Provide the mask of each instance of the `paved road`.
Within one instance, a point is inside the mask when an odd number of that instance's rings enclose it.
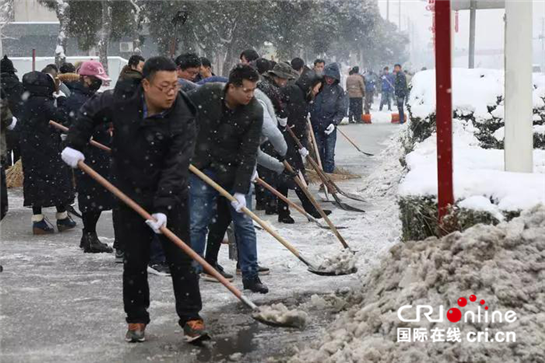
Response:
[[[5,267],[0,277],[0,362],[146,362],[151,361],[216,362],[240,359],[245,362],[262,362],[269,357],[289,357],[296,345],[312,341],[333,317],[333,309],[317,307],[310,302],[310,295],[333,293],[340,287],[345,291],[358,284],[357,276],[333,277],[317,277],[310,275],[298,261],[270,237],[262,232],[258,234],[260,259],[263,264],[272,267],[272,274],[263,280],[271,287],[271,293],[265,296],[248,295],[258,304],[281,301],[290,306],[298,306],[307,310],[310,316],[310,325],[304,330],[283,330],[260,325],[250,318],[246,309],[218,284],[201,282],[204,305],[203,314],[214,338],[212,342],[202,349],[183,344],[181,330],[176,324],[171,283],[169,278],[150,276],[152,302],[150,309],[152,321],[147,330],[148,341],[144,344],[127,344],[122,340],[126,329],[121,296],[121,265],[115,263],[112,255],[85,255],[78,248],[81,232],[81,222],[77,230],[38,238],[31,234],[30,221],[31,211],[22,207],[22,190],[10,190],[10,212],[1,224],[0,263]],[[293,240],[304,255],[323,256],[339,249],[340,245],[329,232],[317,229],[300,217],[295,217],[298,223],[292,226],[280,226],[273,217],[266,216],[267,220],[284,236]],[[383,143],[398,126],[386,124],[341,126],[366,150],[377,154],[384,148]],[[367,175],[377,166],[373,159],[361,155],[339,135],[337,152],[339,165],[361,175]],[[368,249],[370,258],[381,250],[363,237],[359,215],[336,210],[331,217],[337,223],[350,226],[343,234]],[[111,213],[105,213],[99,224],[99,237],[112,244]],[[362,187],[363,178],[342,184],[352,192]],[[223,249],[221,258],[227,270],[233,271],[234,266]],[[45,213],[54,221],[53,210]],[[235,285],[242,287],[239,279]]]

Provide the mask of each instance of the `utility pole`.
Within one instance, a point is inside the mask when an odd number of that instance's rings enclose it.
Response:
[[[444,216],[448,215],[449,209],[454,203],[453,187],[452,132],[452,75],[451,16],[451,2],[441,0],[435,2],[435,10],[434,14],[436,26],[436,34],[437,40],[435,49],[436,69],[436,112],[437,146],[438,190],[438,203],[439,225],[444,225]]]
[[[542,19],[542,23],[541,42],[542,47],[541,68],[541,73],[545,73],[545,17],[543,18]]]
[[[476,25],[476,0],[470,0],[470,22],[469,45],[469,58],[468,65],[471,70],[475,67],[475,47]]]
[[[519,2],[505,1],[505,8],[505,102],[505,138],[504,142],[505,164],[505,171],[532,173],[533,169],[533,158],[532,87],[532,3],[524,1]]]
[[[541,73],[545,73],[545,18],[541,18]]]
[[[386,3],[387,6],[386,11],[386,19],[389,23],[389,16],[390,10],[389,1],[391,0],[387,0]]]
[[[401,21],[401,0],[398,0],[398,31],[401,31],[401,24],[402,26]]]

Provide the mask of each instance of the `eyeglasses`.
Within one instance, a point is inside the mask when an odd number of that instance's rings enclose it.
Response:
[[[168,94],[172,91],[174,91],[174,93],[178,92],[180,90],[180,86],[177,82],[175,85],[172,85],[161,87],[159,85],[153,84],[151,85],[153,86],[163,93]]]

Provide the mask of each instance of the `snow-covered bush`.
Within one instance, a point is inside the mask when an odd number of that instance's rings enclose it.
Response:
[[[453,111],[457,122],[461,122],[474,126],[474,136],[479,140],[481,148],[503,148],[503,138],[498,139],[496,132],[504,127],[504,71],[487,69],[453,69],[452,75],[453,83]],[[410,136],[413,142],[420,142],[429,137],[435,130],[435,91],[435,70],[428,70],[416,74],[412,81],[413,85],[408,106],[411,123],[409,127],[411,131]],[[533,122],[535,126],[545,124],[545,74],[533,74]],[[536,148],[545,149],[545,144],[539,134],[534,139]]]
[[[504,130],[503,113],[503,72],[494,70],[479,70],[453,69],[453,107],[455,115],[453,122],[453,159],[455,204],[451,210],[454,217],[448,227],[455,230],[464,230],[478,223],[495,224],[514,218],[523,211],[545,201],[545,75],[534,75],[534,174],[510,173],[504,171],[503,134]],[[416,240],[441,235],[437,221],[437,174],[435,108],[435,71],[425,71],[417,74],[413,79],[413,88],[409,102],[410,114],[407,134],[402,145],[407,154],[401,161],[403,166],[407,168],[407,173],[399,188],[398,200],[402,222],[404,240]]]

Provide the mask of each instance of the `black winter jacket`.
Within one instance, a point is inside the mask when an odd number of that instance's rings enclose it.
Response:
[[[29,96],[25,103],[17,126],[20,131],[21,154],[24,176],[24,205],[45,207],[64,206],[72,202],[74,195],[72,184],[72,174],[70,168],[61,160],[61,141],[60,132],[49,124],[50,119],[66,125],[69,116],[60,108],[55,107],[52,95],[55,89],[53,79],[47,74],[40,72],[29,72],[23,78],[23,84]],[[65,98],[57,99],[57,104],[61,106]]]
[[[170,209],[183,202],[187,197],[189,166],[194,151],[195,139],[195,118],[196,110],[184,93],[180,92],[172,107],[161,114],[148,117],[144,115],[144,97],[142,88],[139,88],[134,97],[126,100],[116,97],[111,91],[95,96],[82,107],[75,123],[70,129],[68,136],[68,146],[80,150],[84,150],[96,126],[109,122],[113,124],[112,154],[114,183],[127,195],[153,213],[167,213]]]
[[[13,73],[1,73],[0,76],[1,88],[3,89],[8,100],[8,105],[12,113],[15,117],[20,118],[23,108],[23,99],[24,89],[23,85],[19,80],[17,76]]]
[[[290,127],[302,144],[308,149],[308,123],[307,118],[309,111],[311,98],[310,93],[313,87],[324,80],[312,70],[308,70],[302,74],[296,82],[290,84],[283,89],[287,101],[288,121],[287,125]],[[304,170],[304,163],[298,151],[297,145],[289,133],[285,132],[285,138],[288,145],[288,150],[287,159],[290,164],[299,170]]]
[[[201,170],[209,168],[217,173],[217,182],[227,189],[238,193],[247,194],[250,188],[251,178],[256,164],[257,150],[259,146],[263,121],[263,109],[255,98],[247,105],[231,110],[225,104],[226,85],[222,83],[208,83],[188,94],[198,110],[197,125],[198,130],[197,145],[194,160],[194,166]]]
[[[111,193],[82,171],[78,169],[75,172],[78,195],[78,204],[80,211],[85,212],[109,210],[113,208],[114,204],[114,199]],[[66,84],[71,93],[67,99],[63,106],[69,115],[72,124],[77,123],[77,117],[81,108],[87,101],[91,99],[94,93],[80,82],[67,82]],[[85,154],[85,162],[98,173],[107,179],[110,179],[110,172],[111,154],[105,151],[90,145],[81,151]],[[108,124],[103,124],[95,128],[92,136],[94,140],[106,146],[110,147],[112,138],[110,133]]]

